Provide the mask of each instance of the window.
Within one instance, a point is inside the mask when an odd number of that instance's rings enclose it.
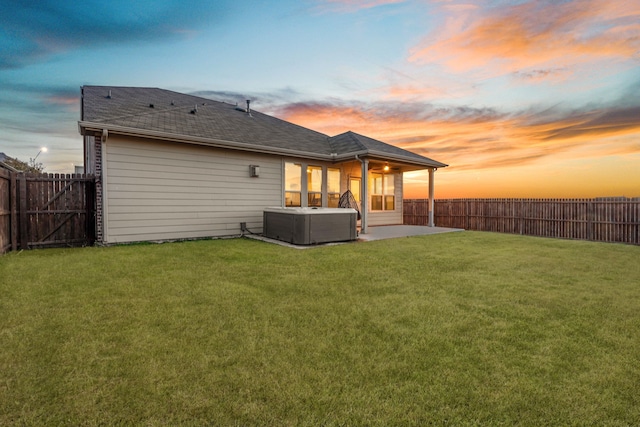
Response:
[[[350,190],[354,196],[357,202],[360,203],[361,201],[361,179],[359,178],[350,178]]]
[[[322,207],[322,167],[318,166],[307,166],[307,182],[308,204],[309,207]]]
[[[341,177],[341,171],[339,168],[315,165],[308,164],[304,162],[284,162],[284,207],[338,207],[340,195]]]
[[[297,163],[291,163],[285,162],[285,207],[301,207],[301,170],[302,172],[301,164]]]
[[[384,203],[384,210],[395,210],[395,202],[394,175],[383,175],[383,179],[384,183],[383,185]]]
[[[375,211],[390,210],[395,210],[395,193],[394,180],[395,176],[391,174],[385,174],[371,173],[372,180],[371,199],[371,210]]]
[[[327,171],[327,187],[328,203],[328,207],[334,208],[338,207],[340,196],[340,169],[328,168]]]

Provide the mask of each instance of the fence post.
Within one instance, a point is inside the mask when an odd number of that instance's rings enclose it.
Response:
[[[470,230],[471,228],[470,211],[469,204],[470,206],[470,201],[467,199],[464,204],[465,212],[465,228],[466,230]]]
[[[587,202],[587,240],[593,240],[594,238],[593,221],[594,211],[595,209],[593,205],[595,203],[593,199],[588,199]]]
[[[9,192],[10,196],[10,224],[11,246],[11,250],[13,251],[17,250],[18,220],[17,215],[17,187],[16,172],[10,172]]]
[[[635,244],[640,245],[640,198],[637,199],[638,203],[635,204],[635,213],[634,217],[636,221],[635,228],[636,226],[636,235]]]
[[[19,174],[19,216],[20,232],[19,230],[20,249],[28,249],[28,225],[27,202],[27,190],[26,177],[24,171]]]
[[[518,217],[519,225],[519,234],[522,235],[523,233],[523,229],[524,217],[523,213],[524,205],[524,199],[521,198],[519,201],[519,213]]]

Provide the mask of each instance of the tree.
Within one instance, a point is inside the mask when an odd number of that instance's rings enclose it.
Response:
[[[29,164],[16,158],[12,158],[7,156],[3,162],[7,165],[21,172],[36,173],[44,173],[44,165],[41,163],[36,163],[32,158]]]

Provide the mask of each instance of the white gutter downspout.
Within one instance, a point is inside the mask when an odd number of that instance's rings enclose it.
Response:
[[[361,162],[362,166],[361,191],[361,231],[362,234],[367,234],[367,230],[368,192],[368,159],[363,160],[358,157],[358,155],[355,155],[355,159]]]
[[[108,166],[107,163],[107,149],[106,145],[109,135],[108,129],[102,129],[102,136],[100,144],[100,159],[101,167],[100,174],[96,177],[100,180],[101,186],[101,196],[102,222],[101,226],[102,228],[102,243],[109,243],[110,241],[108,222],[109,212],[109,205],[107,183]]]
[[[435,207],[434,200],[434,173],[437,168],[431,168],[428,170],[429,180],[429,201],[428,224],[429,227],[435,227],[434,220],[434,205]]]

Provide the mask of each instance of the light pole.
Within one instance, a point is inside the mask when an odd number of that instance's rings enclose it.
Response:
[[[42,147],[38,153],[35,157],[34,159],[33,157],[33,162],[35,165],[35,162],[39,155],[43,152],[47,152],[48,150],[48,148],[46,147]]]
[[[42,172],[43,168],[42,164],[41,163],[39,168],[38,166],[39,166],[36,162],[37,159],[42,152],[46,152],[48,151],[47,147],[42,147],[38,153],[34,158],[30,159],[30,163],[29,166],[38,172]]]

